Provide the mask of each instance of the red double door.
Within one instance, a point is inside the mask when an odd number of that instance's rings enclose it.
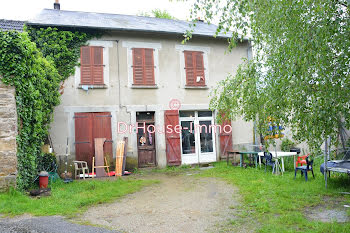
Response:
[[[106,156],[107,160],[112,161],[113,155],[113,150],[112,145],[113,143],[112,138],[111,121],[111,117],[112,117],[110,112],[86,113],[75,113],[75,140],[76,160],[86,161],[91,169],[92,164],[92,159],[94,155],[95,151],[94,146],[94,138],[106,138],[106,142],[104,144],[104,155]]]

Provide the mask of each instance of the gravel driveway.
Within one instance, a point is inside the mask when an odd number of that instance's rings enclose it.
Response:
[[[137,233],[140,232],[154,233],[175,232],[219,232],[222,224],[227,224],[228,220],[234,218],[234,207],[238,205],[238,196],[234,187],[220,180],[212,178],[198,178],[189,174],[181,175],[169,175],[156,173],[146,178],[160,180],[160,183],[143,189],[142,191],[129,195],[113,203],[103,204],[91,208],[79,219],[91,223],[105,226],[123,232]]]

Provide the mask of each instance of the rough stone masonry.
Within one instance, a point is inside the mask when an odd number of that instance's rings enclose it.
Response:
[[[17,124],[17,117],[15,97],[15,88],[4,84],[0,80],[0,191],[6,191],[10,186],[15,187],[16,183],[16,169],[17,165],[16,148]]]

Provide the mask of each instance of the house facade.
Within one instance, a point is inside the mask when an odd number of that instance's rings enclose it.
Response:
[[[216,118],[217,112],[209,110],[210,93],[219,81],[225,79],[229,73],[234,73],[243,58],[248,58],[251,49],[248,41],[239,42],[232,52],[227,51],[227,43],[228,35],[222,34],[213,39],[216,26],[199,22],[193,33],[193,37],[187,44],[182,44],[183,35],[188,28],[188,22],[183,21],[133,16],[53,10],[45,9],[28,25],[100,30],[103,36],[89,41],[87,46],[81,47],[80,67],[76,67],[76,73],[64,82],[64,92],[61,98],[61,103],[55,110],[50,132],[55,152],[59,154],[65,154],[67,139],[71,159],[87,161],[91,165],[94,148],[94,138],[105,137],[104,153],[112,160],[115,156],[117,142],[128,136],[127,167],[142,167],[205,163],[217,161],[233,144],[252,143],[254,138],[253,123],[244,121],[226,122],[219,127]]]

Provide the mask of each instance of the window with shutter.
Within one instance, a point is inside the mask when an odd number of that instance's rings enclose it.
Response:
[[[132,49],[133,53],[133,85],[151,85],[149,86],[155,85],[154,70],[155,69],[154,62],[153,49],[145,48],[134,48]]]
[[[206,85],[205,80],[205,69],[204,65],[203,52],[197,51],[184,51],[185,62],[186,78],[186,86],[204,86]]]
[[[103,47],[95,46],[84,46],[82,47],[81,48],[81,84],[84,85],[100,85],[104,84],[103,71],[104,66],[103,63]]]

